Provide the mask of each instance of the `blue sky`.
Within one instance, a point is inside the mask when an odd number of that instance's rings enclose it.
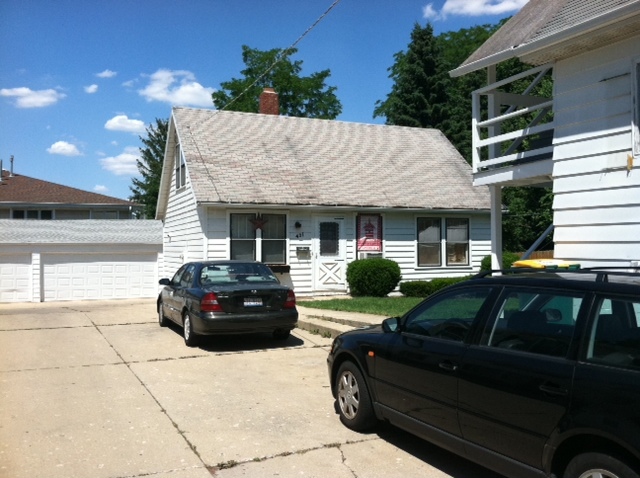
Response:
[[[242,75],[241,45],[264,50],[289,47],[336,1],[328,0],[0,0],[0,158],[6,171],[13,154],[15,173],[125,199],[130,196],[131,178],[137,175],[136,161],[147,124],[155,124],[155,118],[169,118],[172,105],[213,108],[210,95],[223,82]],[[303,61],[303,75],[326,69],[332,70],[327,85],[335,86],[344,110],[338,120],[365,123],[382,123],[384,118],[372,118],[376,100],[384,100],[392,87],[387,70],[393,63],[393,54],[407,48],[414,23],[432,23],[436,34],[482,24],[492,24],[517,12],[527,0],[340,0],[319,24],[303,38],[293,59]]]

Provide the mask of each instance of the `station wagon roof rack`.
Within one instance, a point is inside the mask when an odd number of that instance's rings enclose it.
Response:
[[[547,268],[545,269],[521,267],[483,271],[477,274],[474,278],[481,278],[497,274],[501,275],[532,274],[565,274],[574,276],[577,275],[591,276],[595,275],[595,282],[609,282],[610,276],[619,277],[625,277],[640,278],[640,269],[632,267],[618,266],[599,266],[595,267],[591,267],[575,269],[559,268]]]

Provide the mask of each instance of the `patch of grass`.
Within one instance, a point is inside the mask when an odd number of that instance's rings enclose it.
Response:
[[[401,316],[424,299],[423,298],[409,297],[354,297],[346,299],[341,298],[336,299],[300,301],[299,305],[305,307],[329,310],[375,314],[386,317]]]

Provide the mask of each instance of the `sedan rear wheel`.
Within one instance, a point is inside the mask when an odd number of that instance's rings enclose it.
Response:
[[[278,340],[286,340],[290,335],[291,331],[287,329],[278,329],[273,332],[273,337]]]
[[[376,422],[376,418],[373,409],[369,392],[363,376],[357,366],[352,362],[347,361],[342,364],[338,371],[335,387],[338,406],[341,422],[346,426],[356,431],[363,431],[372,428]]]
[[[188,312],[184,312],[183,317],[183,334],[184,340],[186,345],[190,347],[196,346],[198,341],[198,336],[194,333],[193,328],[192,322]]]

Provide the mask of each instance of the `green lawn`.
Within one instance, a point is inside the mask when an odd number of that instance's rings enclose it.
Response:
[[[424,299],[420,298],[410,297],[385,297],[381,298],[375,297],[355,297],[353,298],[347,298],[320,300],[305,300],[299,301],[299,305],[306,307],[330,310],[376,314],[386,317],[401,316]]]

